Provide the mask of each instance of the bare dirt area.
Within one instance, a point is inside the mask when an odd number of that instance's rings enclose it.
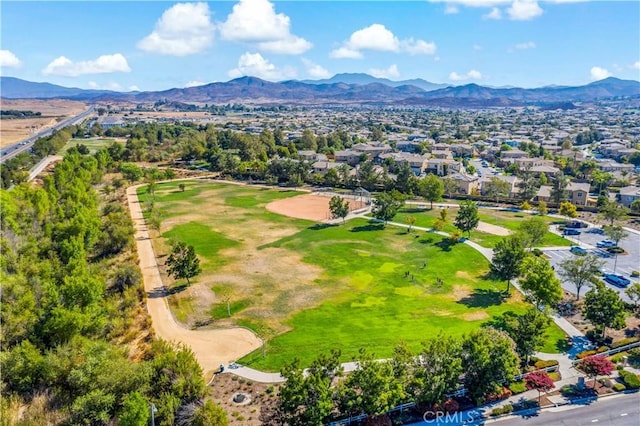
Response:
[[[244,328],[239,328],[191,330],[178,325],[168,306],[166,289],[163,284],[141,208],[136,192],[137,187],[131,187],[126,191],[131,215],[136,231],[135,237],[138,250],[140,268],[142,272],[145,289],[147,293],[147,308],[152,319],[153,328],[157,336],[167,340],[185,344],[193,350],[196,358],[205,372],[217,370],[220,365],[229,363],[256,349],[261,345],[261,341],[254,333]]]
[[[279,214],[295,218],[311,220],[319,222],[327,221],[331,219],[329,207],[330,197],[312,194],[306,194],[276,201],[267,204],[266,208],[270,211]],[[349,200],[351,210],[358,209],[364,205],[360,202]]]
[[[486,222],[480,221],[478,224],[477,230],[483,232],[495,235],[502,236],[507,236],[511,233],[508,229],[495,225]]]
[[[211,385],[211,391],[212,399],[218,404],[223,407],[228,414],[229,425],[248,426],[256,426],[264,423],[260,420],[260,415],[264,408],[274,407],[277,400],[277,386],[254,382],[246,380],[232,374],[220,374],[216,376]],[[242,394],[246,396],[245,400],[240,403],[233,402],[233,397],[238,394]]]
[[[1,99],[1,108],[4,110],[15,110],[40,112],[42,116],[37,118],[17,119],[2,119],[0,122],[0,147],[12,144],[27,137],[36,132],[53,126],[61,120],[79,114],[88,107],[84,103],[75,101],[55,99],[48,100],[30,99]]]

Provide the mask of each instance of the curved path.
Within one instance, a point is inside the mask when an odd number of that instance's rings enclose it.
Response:
[[[261,346],[262,342],[254,333],[244,328],[212,329],[191,330],[183,327],[175,320],[169,308],[166,291],[158,267],[146,224],[137,195],[138,185],[127,188],[127,198],[131,217],[134,223],[136,241],[139,259],[139,264],[143,277],[144,285],[147,296],[147,309],[152,319],[153,328],[157,336],[166,340],[184,344],[191,348],[204,372],[215,371],[222,365],[238,359]]]

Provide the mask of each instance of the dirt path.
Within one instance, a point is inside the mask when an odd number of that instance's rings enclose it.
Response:
[[[511,232],[507,229],[503,227],[480,221],[478,224],[477,230],[483,232],[500,236],[508,236]]]
[[[136,232],[135,236],[139,258],[139,264],[143,277],[144,285],[147,296],[147,308],[152,320],[153,327],[157,336],[166,340],[182,343],[190,347],[205,373],[218,369],[221,364],[227,364],[238,359],[261,346],[261,340],[253,333],[247,329],[241,328],[236,328],[205,330],[191,330],[184,328],[177,323],[170,310],[162,281],[149,235],[136,192],[138,186],[134,186],[127,189],[127,198],[131,215]]]

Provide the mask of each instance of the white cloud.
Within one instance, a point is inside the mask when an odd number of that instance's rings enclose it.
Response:
[[[445,6],[445,10],[444,13],[447,14],[455,14],[459,13],[459,10],[457,6],[453,4],[448,4]]]
[[[0,50],[0,67],[19,67],[23,64],[15,54],[8,50]]]
[[[498,20],[502,19],[502,14],[499,8],[495,7],[493,8],[492,8],[490,12],[484,15],[483,16],[484,19],[489,19]]]
[[[132,85],[128,87],[128,90],[131,91],[140,91],[139,87],[136,85]]]
[[[352,33],[348,40],[344,42],[342,46],[334,50],[330,53],[330,57],[335,58],[347,58],[358,59],[363,57],[362,51],[368,50],[375,51],[399,53],[403,52],[412,55],[431,55],[435,53],[436,49],[435,43],[412,38],[401,40],[382,24],[374,24],[356,31]]]
[[[640,61],[636,61],[632,66],[632,68],[634,68],[640,70]]]
[[[290,33],[290,19],[287,15],[275,12],[274,4],[267,0],[240,0],[233,8],[226,21],[218,25],[222,39],[231,41],[251,43],[257,43],[256,47],[260,50],[271,53],[296,55],[304,53],[313,47],[311,42]]]
[[[606,69],[596,66],[595,66],[591,68],[590,72],[591,80],[594,81],[601,80],[606,78],[612,76],[612,73],[611,73]]]
[[[187,82],[184,86],[185,88],[201,86],[208,84],[205,82],[194,80],[191,81]]]
[[[239,58],[237,67],[229,71],[228,74],[231,78],[237,78],[243,76],[253,76],[267,80],[280,80],[288,78],[292,78],[296,76],[296,72],[294,68],[287,67],[280,69],[266,59],[259,53],[252,53],[246,52]]]
[[[291,35],[289,37],[281,40],[260,42],[257,46],[259,50],[271,53],[296,55],[301,54],[311,49],[313,45],[305,39]]]
[[[463,75],[458,74],[457,72],[451,72],[449,76],[449,80],[454,81],[478,80],[482,80],[482,74],[478,71],[472,69],[467,73]]]
[[[183,56],[195,54],[203,51],[213,43],[214,27],[210,20],[210,11],[207,3],[178,3],[166,10],[156,24],[153,32],[137,43],[138,48],[145,51],[164,55]]]
[[[377,78],[398,78],[400,75],[396,64],[392,64],[389,68],[385,69],[377,69],[373,68],[368,70],[369,74]]]
[[[89,80],[88,85],[90,89],[99,90],[105,90],[122,91],[122,86],[119,84],[115,82],[110,82],[106,84],[102,85],[94,81],[90,81]]]
[[[515,0],[512,4],[507,10],[507,12],[511,20],[529,20],[542,15],[543,11],[536,0]]]
[[[347,58],[348,59],[360,59],[364,57],[361,52],[345,47],[341,47],[330,52],[329,56],[332,58],[341,59]]]
[[[321,79],[330,77],[331,75],[329,71],[320,65],[315,63],[312,61],[305,58],[301,58],[303,63],[306,68],[306,71],[309,76],[313,78],[317,78]]]
[[[529,41],[530,42],[526,42],[518,43],[514,45],[514,49],[519,50],[524,50],[537,48],[535,42]]]
[[[119,72],[130,72],[131,70],[125,57],[119,53],[111,55],[103,55],[94,60],[74,62],[63,55],[55,59],[45,67],[42,72],[45,75],[55,75],[73,77],[81,75],[110,73]]]

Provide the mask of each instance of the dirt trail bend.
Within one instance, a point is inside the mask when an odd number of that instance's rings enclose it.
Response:
[[[142,211],[137,195],[137,185],[127,188],[127,196],[131,217],[134,223],[136,241],[139,258],[139,264],[143,277],[144,285],[147,296],[147,308],[152,320],[152,324],[157,336],[166,340],[182,343],[191,347],[198,361],[205,372],[217,370],[221,364],[226,365],[230,362],[238,359],[261,346],[261,340],[253,333],[247,329],[240,328],[194,330],[187,329],[178,324],[172,314],[169,307],[167,297]]]

